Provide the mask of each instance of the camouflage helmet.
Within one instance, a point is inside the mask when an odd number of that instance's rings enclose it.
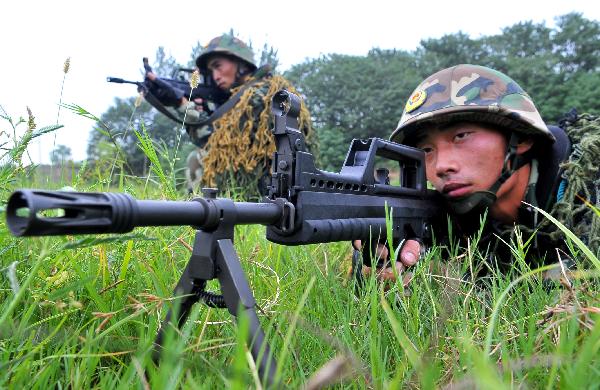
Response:
[[[544,123],[531,98],[516,82],[501,72],[486,67],[467,64],[460,64],[440,71],[428,77],[412,93],[406,104],[401,118],[396,129],[389,139],[399,143],[405,143],[421,128],[426,125],[436,125],[459,121],[484,122],[527,135],[538,136],[553,142],[555,138]]]
[[[241,40],[229,34],[225,34],[214,38],[205,46],[198,57],[197,56],[196,63],[197,67],[202,71],[207,70],[207,63],[210,56],[214,54],[220,54],[234,57],[245,62],[251,69],[253,71],[257,69],[257,67],[254,61],[254,54],[250,48]]]

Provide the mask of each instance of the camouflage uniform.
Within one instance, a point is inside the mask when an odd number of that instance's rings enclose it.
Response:
[[[513,162],[513,169],[504,167],[500,178],[489,190],[471,195],[454,203],[448,199],[448,210],[454,227],[453,233],[464,242],[479,231],[481,212],[495,201],[495,193],[499,187],[517,168],[530,162],[532,169],[524,201],[551,213],[581,238],[594,250],[598,250],[597,234],[599,218],[590,208],[582,209],[582,202],[576,198],[577,191],[571,191],[568,208],[578,210],[580,214],[560,212],[565,208],[564,187],[598,189],[599,176],[598,171],[590,170],[579,179],[577,187],[565,168],[571,160],[571,143],[564,129],[554,126],[546,126],[528,94],[515,82],[504,74],[486,67],[464,64],[437,72],[422,82],[409,98],[397,128],[390,137],[393,141],[413,145],[419,130],[432,126],[462,121],[488,124],[505,131],[510,139],[506,157]],[[535,208],[522,204],[519,210],[516,225],[523,235],[523,241],[534,235],[527,258],[533,263],[543,259],[556,261],[557,248],[569,253],[562,234],[556,226],[539,214]],[[515,226],[507,226],[497,221],[487,219],[479,245],[483,253],[489,249],[493,262],[501,266],[509,266],[512,255],[506,243],[515,242]],[[534,147],[522,158],[516,156],[516,141],[520,133],[534,138]],[[438,238],[448,235],[447,219],[443,217],[434,225]],[[586,199],[598,206],[597,192],[585,190]],[[594,142],[596,149],[600,147],[600,132]]]

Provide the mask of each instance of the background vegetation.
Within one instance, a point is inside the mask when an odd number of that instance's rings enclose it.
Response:
[[[379,137],[387,139],[397,124],[408,96],[423,78],[441,69],[461,63],[472,63],[491,67],[510,75],[531,95],[547,123],[556,123],[563,114],[574,108],[581,112],[600,112],[600,22],[573,13],[558,17],[554,27],[526,21],[504,28],[500,34],[473,38],[460,32],[422,41],[414,51],[405,51],[374,48],[365,56],[330,54],[294,65],[283,73],[304,96],[312,115],[321,143],[320,154],[322,167],[334,171],[339,171],[351,140],[357,138]],[[138,109],[153,139],[160,139],[169,144],[178,138],[180,127],[144,103]],[[126,129],[125,124],[130,121],[133,98],[129,100],[116,100],[114,106],[101,116],[102,122],[116,129]],[[163,48],[158,49],[154,66],[158,74],[168,76],[178,67],[192,67],[201,45],[197,45],[191,52],[189,63],[178,65],[174,58],[166,56]],[[136,146],[137,140],[131,133],[121,139],[132,174],[143,174],[144,155]],[[100,131],[92,131],[87,153],[93,163],[107,138]],[[277,52],[273,48],[263,47],[256,58],[261,63],[270,63],[277,67]],[[188,143],[187,135],[183,135],[184,143]]]

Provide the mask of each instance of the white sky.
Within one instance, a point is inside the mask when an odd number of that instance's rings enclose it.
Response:
[[[63,65],[67,57],[71,57],[71,67],[64,84],[63,102],[78,104],[99,117],[113,103],[114,97],[136,96],[135,86],[106,83],[107,75],[140,81],[141,57],[153,59],[158,46],[162,46],[181,63],[186,63],[196,41],[205,44],[213,37],[234,29],[244,41],[252,40],[254,48],[262,48],[264,41],[278,49],[280,72],[306,59],[329,53],[364,55],[372,48],[414,50],[421,39],[462,31],[473,37],[500,33],[502,28],[528,19],[554,26],[554,17],[573,11],[581,12],[588,19],[600,20],[600,2],[587,0],[547,0],[543,2],[507,0],[501,2],[421,0],[388,1],[378,0],[361,1],[303,0],[281,2],[228,0],[206,1],[106,0],[102,1],[70,0],[7,0],[0,8],[0,105],[15,121],[20,116],[27,118],[26,105],[32,109],[38,127],[56,123],[63,76]],[[34,163],[48,162],[53,145],[64,144],[71,148],[75,160],[85,159],[88,136],[94,122],[61,108],[58,121],[64,128],[42,137],[28,149]],[[12,131],[7,123],[0,119],[0,131]]]

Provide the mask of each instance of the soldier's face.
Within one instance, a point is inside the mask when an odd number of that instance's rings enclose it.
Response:
[[[214,79],[220,89],[229,90],[233,85],[236,80],[238,65],[235,61],[223,56],[214,56],[208,60],[207,65],[208,69],[211,71],[213,79]]]
[[[436,187],[434,188],[448,198],[458,198],[466,196],[478,191],[484,191],[489,189],[499,177],[502,169],[507,147],[507,141],[504,135],[498,130],[479,124],[464,122],[459,122],[443,128],[428,129],[415,145],[425,151],[425,157],[427,178]],[[501,195],[502,186],[497,195]]]

